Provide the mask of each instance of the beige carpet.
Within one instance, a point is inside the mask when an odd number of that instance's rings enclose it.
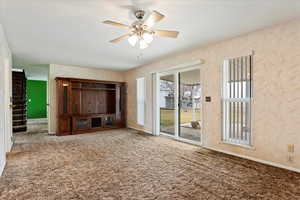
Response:
[[[216,199],[250,199],[291,200],[300,199],[300,174],[229,156],[165,138],[146,135],[123,129],[90,134],[63,137],[47,136],[42,134],[18,135],[12,153],[10,153],[4,174],[0,179],[0,200],[19,200],[38,199],[42,200],[55,199],[84,199],[91,200],[96,199],[111,200],[126,199],[130,200],[141,199],[171,200],[178,199],[207,199],[211,200]]]

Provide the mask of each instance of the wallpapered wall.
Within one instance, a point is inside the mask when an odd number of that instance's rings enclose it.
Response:
[[[128,125],[132,127],[140,128],[152,133],[153,123],[152,99],[153,85],[150,72],[163,70],[174,66],[200,59],[204,61],[201,67],[203,90],[204,96],[212,96],[212,102],[205,102],[203,106],[204,117],[203,138],[203,145],[215,149],[266,161],[277,163],[277,164],[300,169],[300,65],[300,20],[294,20],[294,21],[260,30],[228,40],[197,48],[193,50],[182,53],[169,56],[147,65],[127,71],[126,76],[126,80],[128,83]],[[245,148],[221,143],[221,106],[220,102],[221,94],[220,84],[221,76],[221,64],[225,58],[247,55],[254,50],[254,63],[253,72],[254,80],[253,84],[254,93],[252,113],[253,135],[253,148]],[[147,102],[146,107],[146,123],[144,127],[137,125],[136,121],[136,78],[145,77],[147,90],[146,95]],[[292,162],[288,161],[287,144],[295,144],[295,151]]]

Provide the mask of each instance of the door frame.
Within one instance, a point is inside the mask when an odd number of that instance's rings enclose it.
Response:
[[[5,116],[5,136],[6,134],[5,143],[6,151],[9,152],[11,151],[13,141],[12,143],[12,139],[13,136],[12,131],[12,99],[12,75],[11,62],[8,56],[7,58],[4,58],[4,69],[5,79],[4,77],[5,85],[4,94],[5,100],[4,104],[5,108],[5,112],[4,110]]]
[[[166,70],[162,72],[156,72],[156,78],[155,82],[156,86],[156,102],[155,109],[156,113],[155,122],[156,120],[155,127],[155,135],[159,136],[160,135],[172,138],[176,140],[201,146],[203,145],[203,132],[204,128],[203,117],[203,104],[204,106],[203,99],[203,86],[201,89],[201,121],[200,138],[200,142],[187,139],[183,138],[179,136],[179,128],[180,130],[179,120],[179,73],[193,70],[197,69],[201,70],[199,75],[202,84],[201,62],[193,65],[189,65],[182,68],[177,68],[169,70]],[[166,133],[160,132],[160,77],[163,76],[167,75],[171,75],[173,74],[174,75],[175,87],[174,108],[175,106],[175,133],[176,134],[172,135]]]

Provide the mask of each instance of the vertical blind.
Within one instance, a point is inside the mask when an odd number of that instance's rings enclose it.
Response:
[[[252,55],[225,60],[223,64],[222,101],[222,140],[229,143],[247,145],[251,145],[251,110],[252,88]]]
[[[145,83],[145,79],[144,77],[142,78],[138,78],[137,81],[137,123],[140,125],[144,125],[145,113],[145,87],[146,87]]]

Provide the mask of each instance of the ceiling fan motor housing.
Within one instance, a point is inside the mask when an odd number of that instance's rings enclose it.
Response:
[[[145,15],[145,11],[141,10],[137,10],[135,13],[136,18],[140,20],[142,20],[143,19]]]

